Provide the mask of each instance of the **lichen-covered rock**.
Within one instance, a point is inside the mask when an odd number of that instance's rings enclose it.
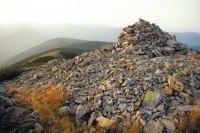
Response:
[[[142,104],[143,108],[145,106],[149,106],[153,108],[156,107],[162,98],[162,97],[161,93],[157,92],[150,91],[146,93],[143,101]]]

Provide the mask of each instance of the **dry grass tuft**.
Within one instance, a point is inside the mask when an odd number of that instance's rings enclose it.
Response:
[[[129,126],[124,129],[124,133],[142,133],[142,127],[139,123],[139,119],[136,120],[131,123],[133,124]]]
[[[180,117],[179,123],[177,127],[177,128],[176,132],[179,133],[195,133],[200,131],[200,110],[191,110],[188,115],[186,115],[181,118]],[[196,105],[200,105],[200,99],[197,99],[195,102]]]
[[[48,132],[63,133],[71,133],[75,132],[75,125],[73,121],[71,120],[69,116],[63,117],[59,117],[59,109],[61,106],[62,101],[64,100],[62,95],[63,91],[63,88],[50,85],[47,85],[42,87],[32,90],[34,91],[30,91],[25,89],[20,88],[19,91],[14,96],[19,100],[20,104],[24,105],[28,105],[32,107],[34,109],[32,110],[37,110],[40,117],[39,121],[44,128],[45,130],[44,132],[50,133]]]
[[[31,103],[31,96],[30,98],[31,92],[23,88],[18,88],[18,91],[12,93],[16,93],[14,94],[14,98],[18,99],[20,103],[20,104],[25,105],[30,105]]]

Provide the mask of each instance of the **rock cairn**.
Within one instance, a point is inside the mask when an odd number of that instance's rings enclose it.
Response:
[[[152,24],[144,20],[140,19],[138,20],[140,21],[130,26],[123,28],[123,31],[119,36],[115,45],[114,43],[114,48],[120,50],[121,47],[127,53],[131,52],[135,55],[144,55],[146,54],[149,58],[154,57],[172,55],[176,52],[181,51],[179,54],[185,52],[182,50],[186,50],[187,46],[187,45],[176,41],[176,37],[175,36],[171,36],[167,33],[161,30],[158,25]]]
[[[43,85],[50,84],[60,85],[65,87],[64,93],[72,98],[66,99],[59,111],[61,116],[68,115],[75,115],[77,124],[84,125],[88,125],[94,133],[97,127],[108,128],[115,123],[123,127],[131,125],[131,121],[138,120],[140,124],[143,128],[144,132],[151,132],[155,133],[164,131],[169,132],[174,132],[181,118],[181,112],[186,112],[192,109],[199,109],[200,107],[194,103],[195,99],[199,98],[200,94],[200,55],[193,51],[188,50],[186,45],[176,41],[176,38],[163,31],[157,26],[139,18],[139,22],[125,28],[118,38],[116,44],[104,46],[100,49],[93,52],[87,52],[70,60],[58,59],[50,61],[46,64],[36,68],[32,68],[28,71],[23,73],[14,80],[5,82],[4,84],[11,84],[16,88],[22,87],[28,89],[37,88]]]

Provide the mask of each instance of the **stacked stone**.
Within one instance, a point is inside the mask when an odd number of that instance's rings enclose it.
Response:
[[[130,26],[123,28],[123,32],[121,33],[120,34],[116,43],[115,45],[114,43],[114,48],[120,50],[120,48],[124,49],[125,48],[127,52],[131,52],[134,54],[139,55],[143,55],[145,54],[149,56],[150,57],[164,56],[168,55],[172,55],[176,52],[180,51],[183,52],[187,47],[187,45],[176,41],[176,37],[175,36],[171,36],[167,33],[162,31],[158,26],[154,24],[150,24],[150,23],[142,19],[139,19],[139,22],[137,22],[134,24]]]
[[[16,80],[4,82],[4,84],[12,85],[14,88],[37,89],[44,85],[49,84],[64,86],[64,93],[66,97],[70,96],[70,99],[66,99],[59,110],[60,116],[70,115],[74,115],[78,124],[87,125],[94,132],[98,127],[109,128],[114,124],[119,124],[122,128],[130,125],[132,121],[138,120],[140,124],[145,132],[174,132],[178,123],[181,119],[181,112],[186,112],[192,109],[200,109],[199,105],[194,104],[194,100],[200,97],[200,55],[193,51],[189,51],[186,46],[176,41],[174,36],[171,36],[167,33],[162,31],[159,27],[155,25],[140,19],[139,22],[126,28],[120,35],[117,42],[113,45],[108,45],[99,50],[92,52],[88,52],[76,57],[71,60],[58,59],[50,61],[45,65],[33,68],[17,77]]]

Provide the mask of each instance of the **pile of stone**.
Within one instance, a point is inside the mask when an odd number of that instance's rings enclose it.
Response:
[[[167,33],[162,31],[157,25],[153,24],[151,24],[145,20],[139,19],[139,21],[132,25],[125,28],[123,28],[123,32],[119,35],[117,42],[114,46],[115,49],[122,50],[119,48],[121,48],[126,52],[134,52],[132,53],[138,55],[142,55],[146,54],[149,57],[156,57],[160,56],[173,55],[175,52],[182,51],[178,54],[185,52],[187,52],[183,50],[187,49],[187,45],[176,41],[176,37],[175,36],[171,36]]]
[[[192,109],[200,109],[199,105],[195,105],[194,99],[200,98],[200,55],[194,51],[190,51],[184,44],[177,42],[174,36],[170,36],[168,33],[164,32],[156,25],[140,19],[138,22],[131,26],[124,28],[118,39],[117,43],[105,46],[100,50],[96,50],[93,52],[87,52],[70,60],[58,59],[50,61],[46,64],[38,67],[32,68],[28,71],[23,73],[14,80],[10,81],[4,82],[5,86],[9,84],[15,88],[36,89],[44,85],[49,84],[64,86],[64,93],[65,97],[71,97],[66,99],[59,110],[60,116],[71,115],[75,116],[77,124],[90,126],[90,132],[95,132],[98,127],[109,128],[114,124],[118,124],[121,128],[131,125],[132,121],[138,120],[140,124],[145,132],[174,132],[179,122],[184,118],[179,116]]]

